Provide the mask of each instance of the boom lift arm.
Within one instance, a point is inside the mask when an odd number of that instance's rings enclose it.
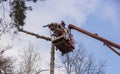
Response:
[[[105,46],[107,46],[114,52],[120,56],[120,53],[116,50],[112,47],[114,47],[119,49],[120,51],[120,45],[117,44],[104,38],[99,36],[96,34],[94,34],[83,29],[71,24],[69,24],[68,29],[71,33],[71,29],[72,29],[76,30],[85,34],[98,40],[103,42],[103,43],[107,45]]]
[[[74,25],[70,24],[68,25],[68,29],[65,28],[65,24],[64,21],[60,21],[62,22],[60,24],[56,23],[51,23],[47,25],[43,26],[44,27],[48,27],[52,32],[53,34],[51,35],[55,37],[52,39],[52,42],[56,47],[58,49],[62,52],[62,56],[63,55],[66,53],[73,51],[74,48],[75,50],[73,36],[71,32],[71,29],[73,29],[77,31],[87,35],[98,40],[102,42],[114,52],[118,55],[120,56],[120,52],[119,52],[113,48],[118,48],[120,51],[120,45],[117,44],[111,41],[99,36],[96,34],[94,34],[83,29]]]

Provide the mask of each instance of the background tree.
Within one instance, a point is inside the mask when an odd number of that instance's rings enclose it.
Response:
[[[1,16],[3,17],[0,17],[0,25],[1,23],[0,28],[0,35],[2,35],[2,34],[10,32],[10,31],[16,34],[19,30],[20,32],[20,30],[25,24],[24,20],[25,20],[27,16],[26,17],[26,13],[28,10],[32,10],[32,6],[27,6],[27,2],[33,2],[34,3],[38,1],[45,1],[43,0],[0,0],[0,3],[1,9],[0,9],[2,13]],[[5,2],[6,3],[8,7],[9,4],[9,8],[5,6]],[[7,19],[6,18],[6,11],[7,13]],[[10,20],[8,18],[12,19]],[[7,21],[8,19],[9,21]],[[9,13],[9,16],[8,15]]]
[[[94,59],[94,57],[92,57],[92,55],[87,54],[84,47],[83,49],[82,46],[78,45],[74,52],[66,54],[62,60],[63,66],[65,69],[66,74],[105,74],[105,62],[100,63],[96,63]]]
[[[39,52],[38,54],[38,49],[34,46],[31,44],[29,44],[27,48],[23,50],[20,54],[20,58],[19,67],[17,71],[18,73],[16,74],[39,74],[44,71],[48,71],[48,69],[41,69],[40,65],[41,67],[41,61],[40,63],[41,60]]]
[[[14,67],[13,63],[16,62],[14,61],[16,60],[11,57],[4,56],[5,51],[6,51],[12,47],[9,46],[5,47],[1,46],[0,51],[0,69],[2,69],[3,70],[5,74],[14,74]]]

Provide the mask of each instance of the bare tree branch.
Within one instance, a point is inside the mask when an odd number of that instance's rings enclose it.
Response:
[[[62,61],[65,69],[66,74],[73,74],[71,73],[80,74],[105,74],[104,70],[105,68],[104,69],[105,65],[105,62],[100,63],[102,64],[97,64],[95,61],[94,57],[91,56],[93,55],[86,54],[85,49],[84,49],[80,46],[78,46],[78,49],[77,49],[72,53],[69,54],[69,53],[65,55]]]
[[[51,41],[51,38],[47,37],[37,34],[31,32],[21,29],[19,31],[24,33],[37,37],[35,38],[39,38],[49,41]]]
[[[26,50],[25,48],[20,54],[22,54],[20,56],[21,60],[19,64],[19,70],[17,70],[18,73],[16,74],[39,74],[44,71],[48,71],[48,69],[41,69],[40,66],[41,61],[40,63],[41,59],[39,52],[38,54],[38,49],[36,48],[31,44],[29,44]]]
[[[45,70],[40,70],[35,73],[36,74],[40,74],[41,72],[50,71],[47,69],[43,69]]]

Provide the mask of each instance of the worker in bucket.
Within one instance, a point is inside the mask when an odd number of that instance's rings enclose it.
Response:
[[[60,25],[56,23],[51,23],[49,26],[50,30],[54,33],[51,35],[58,37],[62,35],[62,33]]]
[[[65,39],[69,39],[69,33],[67,29],[66,30],[64,21],[61,21],[60,25],[62,29],[64,32],[64,37]]]

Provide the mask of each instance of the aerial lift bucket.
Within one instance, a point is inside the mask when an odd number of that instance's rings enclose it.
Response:
[[[58,37],[53,40],[52,41],[52,42],[56,47],[58,49],[62,52],[62,56],[63,55],[66,53],[73,51],[74,48],[72,44],[71,45],[71,40],[66,39],[63,35],[62,35]]]

